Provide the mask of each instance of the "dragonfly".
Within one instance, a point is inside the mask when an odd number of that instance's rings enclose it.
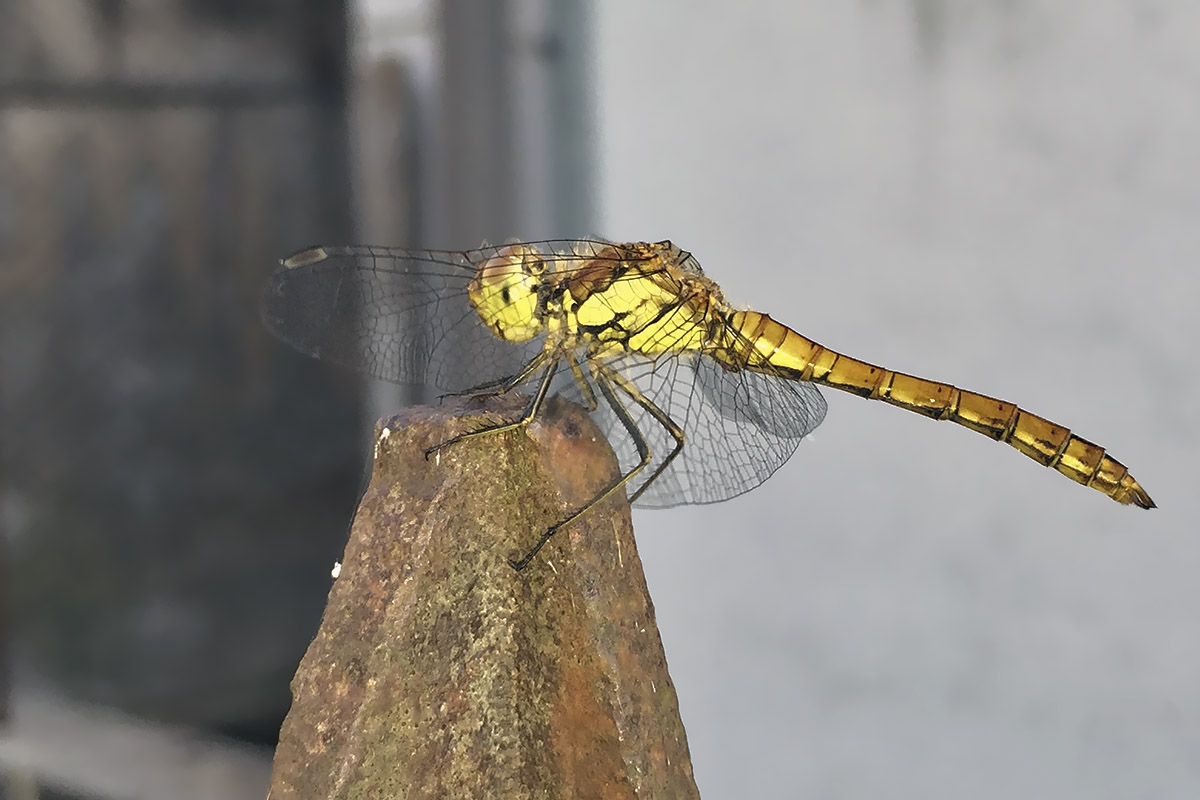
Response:
[[[935,420],[948,420],[1013,447],[1031,459],[1121,503],[1147,509],[1156,505],[1125,467],[1101,447],[1008,401],[870,364],[825,347],[763,313],[733,307],[692,255],[668,241],[623,243],[578,239],[510,243],[462,251],[416,250],[369,246],[317,246],[283,258],[263,293],[263,318],[273,333],[303,353],[397,383],[427,386],[449,395],[484,396],[529,391],[529,402],[520,418],[482,425],[430,448],[426,456],[468,438],[523,428],[536,418],[549,396],[560,394],[587,407],[613,446],[622,468],[610,484],[543,533],[535,546],[510,565],[524,569],[554,534],[621,489],[638,508],[724,501],[759,486],[785,463],[827,414],[819,385],[888,403]]]

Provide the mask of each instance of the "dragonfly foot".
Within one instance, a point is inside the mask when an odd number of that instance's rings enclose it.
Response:
[[[548,529],[534,546],[521,559],[508,559],[508,563],[515,571],[519,572],[525,569],[559,528],[561,526],[556,524]]]
[[[462,437],[456,436],[424,450],[424,456],[427,461],[433,456],[457,441]]]
[[[449,398],[466,398],[477,403],[483,403],[490,399],[505,395],[509,391],[507,388],[495,389],[497,390],[453,392],[438,395],[438,402],[442,403]]]
[[[433,446],[428,448],[424,451],[425,459],[429,460],[431,456],[448,447],[460,441],[480,435],[503,430],[515,426],[511,423],[499,423],[495,424],[480,424]]]

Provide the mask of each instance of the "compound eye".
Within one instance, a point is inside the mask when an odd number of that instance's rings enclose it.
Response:
[[[509,341],[527,341],[539,333],[543,324],[538,306],[539,275],[544,271],[544,262],[540,253],[528,245],[514,244],[503,248],[481,266],[468,288],[470,300],[484,324],[498,336]]]

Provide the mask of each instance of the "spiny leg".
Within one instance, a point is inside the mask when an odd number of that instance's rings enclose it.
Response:
[[[607,378],[593,367],[593,377],[601,393],[630,435],[639,454],[639,463],[613,481],[586,503],[563,519],[548,528],[530,550],[519,560],[509,560],[509,564],[517,571],[523,570],[557,531],[573,522],[596,505],[606,499],[623,486],[649,463],[652,457],[649,445],[626,408],[619,400]]]
[[[607,377],[611,380],[635,402],[649,413],[671,436],[675,441],[675,446],[663,461],[637,490],[628,499],[632,505],[644,492],[666,469],[680,453],[685,443],[685,435],[681,428],[658,406],[651,401],[627,378],[614,370],[604,367]]]
[[[583,395],[584,400],[588,407],[589,412],[595,411],[598,407],[598,402],[596,397],[578,362],[573,353],[569,352],[565,356],[573,376]]]
[[[446,392],[437,396],[439,401],[449,397],[492,395],[501,394],[507,391],[513,381],[523,373],[518,373],[518,375],[502,377],[494,380],[471,386],[461,390]]]
[[[439,395],[439,400],[449,397],[467,396],[472,397],[493,397],[505,394],[517,386],[527,381],[545,362],[548,357],[547,352],[543,349],[514,375],[485,382],[468,388]]]
[[[646,411],[667,430],[676,441],[676,445],[664,462],[631,498],[630,503],[666,468],[682,449],[684,442],[684,434],[677,424],[659,407],[637,389],[634,384],[618,372],[602,364],[589,362],[593,380],[631,438],[639,455],[639,463],[620,476],[581,507],[548,529],[531,549],[519,560],[509,560],[510,566],[519,571],[525,568],[554,534],[560,529],[570,524],[623,487],[652,461],[652,453],[648,442],[628,410],[615,394],[614,387],[621,390]]]
[[[489,425],[457,435],[426,450],[425,454],[426,460],[434,453],[454,443],[480,435],[497,433],[524,427],[530,423],[540,410],[556,372],[558,358],[554,357],[546,367],[539,385],[538,391],[531,400],[524,414],[518,420]],[[540,356],[532,361],[547,360]]]

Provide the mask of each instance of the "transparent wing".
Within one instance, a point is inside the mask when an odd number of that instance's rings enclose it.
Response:
[[[468,300],[467,287],[481,265],[498,253],[502,245],[467,251],[408,250],[369,246],[314,247],[285,258],[270,278],[262,300],[263,319],[272,332],[303,353],[397,383],[430,386],[448,393],[512,376],[542,348],[543,338],[516,345],[497,338],[482,322]],[[552,270],[566,272],[580,259],[594,258],[604,243],[583,241],[537,242]]]
[[[706,356],[672,354],[652,360],[629,355],[611,364],[634,382],[638,389],[682,428],[686,441],[679,455],[636,501],[636,506],[656,508],[723,501],[757,487],[789,459],[803,437],[816,428],[824,418],[827,408],[824,398],[813,384],[791,381],[778,375],[746,371],[730,372]],[[646,473],[650,475],[674,447],[674,439],[644,408],[629,400],[626,405],[649,444],[654,458]],[[637,463],[636,447],[614,413],[602,403],[594,414],[626,469]],[[633,493],[643,481],[635,479],[629,493]]]

